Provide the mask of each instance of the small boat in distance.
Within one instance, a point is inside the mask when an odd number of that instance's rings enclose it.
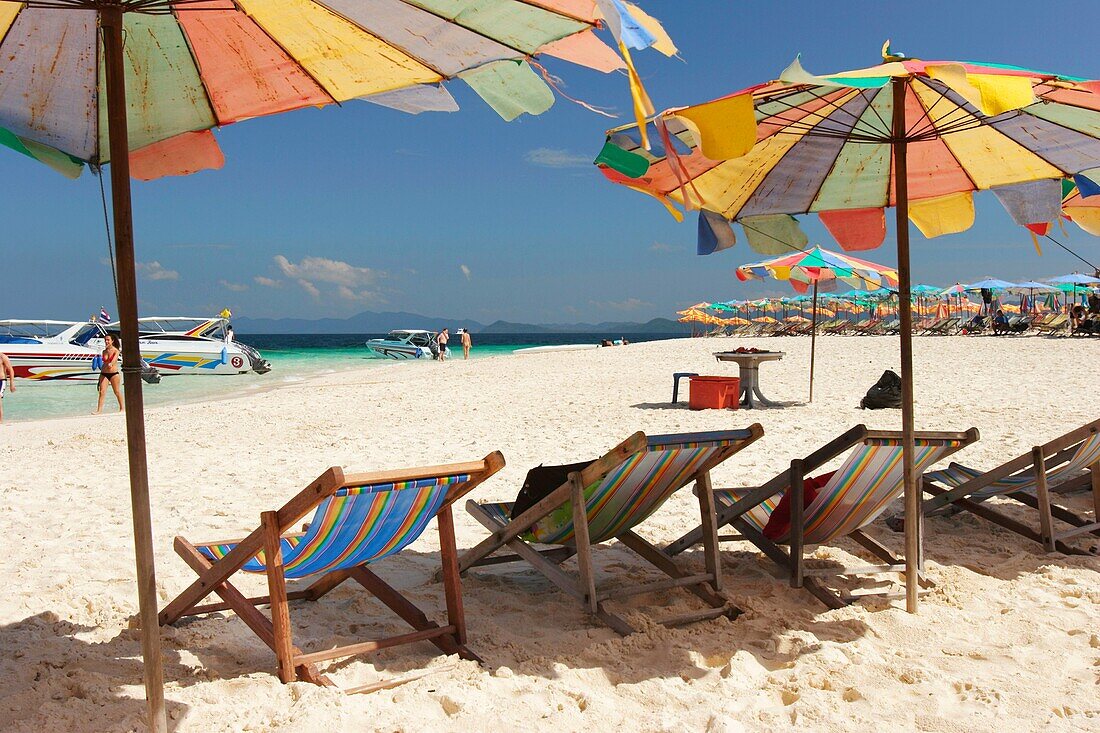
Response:
[[[0,320],[0,351],[9,357],[17,378],[39,381],[97,381],[100,373],[100,355],[103,348],[105,329],[96,321],[76,322],[45,320]],[[143,380],[152,383],[159,381],[159,373],[147,364],[142,373]]]
[[[383,358],[406,359],[434,358],[438,353],[438,333],[425,330],[409,329],[391,331],[386,337],[369,339],[366,343],[367,348],[374,354]]]
[[[271,370],[271,365],[256,349],[234,340],[228,319],[224,317],[204,318],[174,316],[170,317],[139,317],[139,343],[143,360],[164,374],[184,374],[221,375],[253,372],[263,375]],[[89,339],[88,345],[97,350],[104,348],[102,334]],[[108,323],[105,330],[115,333],[119,332],[119,322]]]

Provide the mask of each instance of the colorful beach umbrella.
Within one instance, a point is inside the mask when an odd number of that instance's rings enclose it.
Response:
[[[805,251],[797,251],[792,254],[761,262],[742,265],[736,269],[735,274],[741,280],[773,278],[788,281],[797,292],[806,293],[815,283],[822,292],[835,286],[838,280],[857,290],[876,290],[880,288],[896,288],[898,281],[897,270],[815,246]]]
[[[728,222],[740,220],[751,247],[779,255],[778,246],[802,246],[807,240],[792,215],[815,213],[845,251],[877,248],[885,240],[885,207],[896,206],[901,348],[903,457],[906,493],[906,570],[906,604],[909,611],[917,610],[920,492],[914,471],[911,284],[909,268],[909,222],[927,237],[965,231],[974,221],[973,191],[991,189],[1019,225],[1056,221],[1062,210],[1062,179],[1079,174],[1091,176],[1100,165],[1100,82],[995,63],[924,61],[894,53],[886,43],[882,65],[826,75],[812,75],[796,60],[773,82],[753,86],[709,102],[667,110],[647,122],[645,131],[660,140],[660,146],[641,145],[641,130],[629,127],[610,130],[597,162],[606,178],[654,196],[678,216],[681,208],[699,211],[699,253],[709,253],[732,247],[736,238]]]
[[[0,143],[75,178],[84,164],[110,167],[132,504],[134,519],[142,650],[150,729],[166,731],[141,388],[130,177],[146,179],[222,166],[222,157],[210,129],[259,116],[359,99],[414,113],[458,108],[442,83],[457,78],[506,119],[543,112],[552,105],[554,79],[536,59],[555,57],[607,72],[626,68],[637,112],[652,111],[627,50],[655,47],[668,54],[676,51],[656,21],[623,0],[491,0],[484,2],[427,0],[0,0]],[[609,27],[622,59],[592,33],[601,23]]]
[[[359,100],[411,113],[459,109],[445,81],[467,85],[504,119],[545,112],[554,102],[555,78],[542,65],[546,58],[561,59],[605,72],[629,69],[629,49],[656,45],[668,52],[661,26],[636,8],[614,0],[496,0],[489,3],[457,3],[446,0],[151,0],[32,0],[24,3],[0,1],[0,143],[42,161],[70,176],[78,175],[84,162],[99,166],[110,161],[106,84],[108,56],[99,48],[96,7],[122,12],[127,56],[122,68],[131,96],[126,108],[131,174],[141,180],[220,167],[224,160],[210,129],[269,114]],[[593,32],[599,26],[608,25],[625,55],[621,57]],[[633,84],[640,105],[645,90]]]
[[[797,292],[804,293],[812,284],[811,349],[809,384],[809,402],[812,402],[816,348],[816,327],[818,315],[818,294],[822,283],[827,288],[835,288],[837,281],[843,281],[854,289],[873,290],[890,287],[896,288],[898,284],[898,272],[887,267],[815,246],[808,250],[762,262],[739,266],[734,273],[741,280],[772,278],[788,281]]]

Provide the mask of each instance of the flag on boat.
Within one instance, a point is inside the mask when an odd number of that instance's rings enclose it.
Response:
[[[102,305],[99,314],[99,319],[101,323],[105,324],[110,322],[110,315]]]

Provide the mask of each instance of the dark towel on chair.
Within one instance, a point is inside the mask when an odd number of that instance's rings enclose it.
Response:
[[[584,462],[565,465],[546,466],[541,465],[529,471],[512,508],[511,517],[514,519],[533,506],[567,481],[569,473],[583,471],[591,462]]]

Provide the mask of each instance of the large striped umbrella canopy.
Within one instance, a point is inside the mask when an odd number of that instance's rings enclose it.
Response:
[[[735,272],[739,280],[771,278],[788,281],[797,292],[805,293],[811,285],[816,285],[818,290],[825,291],[836,287],[837,282],[843,282],[856,290],[873,290],[897,287],[898,275],[894,269],[815,246],[808,250],[761,262],[745,264],[738,267]]]
[[[75,177],[84,163],[110,166],[131,496],[134,526],[143,660],[150,729],[166,731],[140,369],[130,177],[149,178],[219,167],[223,159],[209,129],[254,117],[361,98],[411,112],[456,108],[442,81],[462,80],[505,119],[549,109],[555,97],[542,79],[555,83],[534,57],[554,56],[605,71],[627,68],[636,113],[653,113],[627,50],[655,46],[671,54],[676,50],[655,21],[624,0],[86,0],[0,0],[0,143]],[[622,60],[591,33],[602,21],[611,29]]]
[[[679,217],[679,208],[699,210],[699,253],[706,254],[733,246],[736,237],[728,222],[739,220],[753,249],[779,255],[781,246],[803,246],[807,240],[792,215],[816,213],[844,250],[876,248],[885,238],[885,207],[896,205],[901,349],[903,453],[907,517],[919,515],[920,493],[915,471],[909,254],[909,222],[913,222],[927,238],[967,230],[974,221],[973,191],[991,189],[1019,225],[1055,222],[1062,212],[1062,178],[1097,180],[1100,167],[1100,81],[995,63],[918,60],[893,52],[886,43],[882,65],[826,75],[812,75],[796,60],[773,82],[753,86],[709,102],[667,110],[645,124],[661,144],[647,146],[639,128],[611,129],[596,161],[607,178],[652,195]],[[917,609],[919,522],[906,522],[906,605],[912,613]]]
[[[891,153],[894,81],[904,84],[902,111],[907,143],[909,217],[927,237],[961,231],[973,224],[973,191],[991,189],[1019,223],[1052,222],[1058,217],[1062,178],[1100,179],[1100,82],[999,64],[918,60],[892,56],[883,65],[825,76],[812,76],[796,61],[774,82],[755,86],[703,104],[666,110],[646,123],[654,143],[648,151],[641,145],[637,127],[611,129],[597,162],[608,179],[644,191],[667,203],[745,223],[750,245],[760,245],[764,233],[783,239],[796,235],[783,214],[823,213],[822,221],[845,250],[870,249],[884,241],[884,207],[896,204],[896,170]]]
[[[469,87],[505,119],[544,112],[554,103],[554,79],[539,62],[550,56],[606,72],[628,68],[630,48],[656,47],[675,52],[659,24],[638,8],[618,0],[275,0],[118,0],[124,10],[128,127],[133,173],[141,179],[220,166],[222,159],[209,129],[264,115],[361,99],[408,112],[455,111],[459,107],[443,83],[454,79]],[[24,3],[0,0],[0,143],[40,159],[70,175],[79,174],[81,163],[103,164],[110,160],[107,125],[105,57],[98,36],[96,4],[90,0],[33,0]],[[608,25],[624,58],[592,31]],[[632,85],[644,107],[641,85]]]

